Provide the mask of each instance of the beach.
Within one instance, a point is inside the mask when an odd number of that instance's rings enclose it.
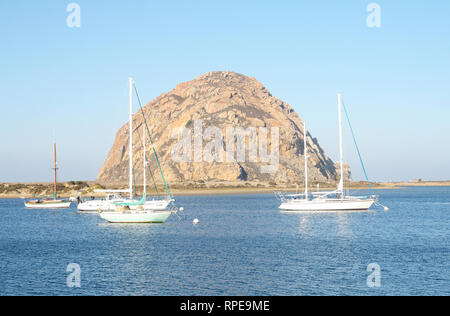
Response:
[[[305,190],[303,186],[274,185],[267,183],[249,183],[245,184],[233,183],[227,185],[223,183],[219,184],[218,183],[200,183],[170,187],[171,194],[175,196],[227,195],[254,194],[258,194],[278,192],[301,192]],[[107,184],[98,184],[93,181],[69,181],[69,182],[58,184],[58,196],[65,197],[87,196],[90,197],[101,197],[105,195],[104,193],[95,192],[95,190],[114,189],[127,189],[127,185]],[[38,196],[52,195],[52,183],[0,183],[0,199],[30,198]],[[425,181],[421,182],[379,182],[371,184],[373,190],[386,189],[401,189],[407,187],[427,187],[450,186],[450,181]],[[317,185],[313,184],[309,189],[313,191],[325,191],[334,190],[338,184],[331,183],[329,184],[321,184],[318,189]],[[345,185],[348,189],[355,190],[361,190],[368,189],[367,183],[363,182],[352,182]],[[147,189],[150,195],[165,195],[165,188],[162,186],[158,186],[158,194],[156,194],[154,188],[149,186]],[[142,186],[136,186],[136,194],[142,194]]]

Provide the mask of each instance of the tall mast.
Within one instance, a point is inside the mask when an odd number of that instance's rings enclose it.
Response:
[[[129,80],[129,183],[130,199],[133,199],[134,196],[133,191],[133,134],[133,119],[132,115],[133,105],[133,96],[132,92],[133,84],[133,78],[130,77]]]
[[[341,195],[343,199],[344,187],[344,170],[343,149],[343,139],[342,118],[342,96],[339,92],[338,97],[338,105],[339,125],[339,139],[340,159],[340,180],[338,190],[342,193]]]
[[[304,120],[304,147],[305,165],[305,200],[308,200],[308,159],[307,140],[307,132],[306,123]]]
[[[57,168],[56,151],[56,140],[54,143],[54,176],[54,198],[56,201],[57,193]]]
[[[146,168],[147,164],[146,157],[146,134],[145,127],[144,125],[143,142],[143,169],[144,167],[143,173],[144,181],[143,179],[144,191],[144,195],[145,197],[147,192],[146,189]]]

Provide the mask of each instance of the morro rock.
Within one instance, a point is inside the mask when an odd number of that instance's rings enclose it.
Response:
[[[190,182],[212,182],[217,181],[235,183],[241,181],[249,182],[302,183],[304,173],[303,122],[291,106],[276,98],[256,79],[232,72],[210,72],[191,81],[178,84],[175,89],[158,97],[143,108],[165,177],[171,185],[186,184]],[[250,159],[250,153],[246,148],[245,161],[227,161],[226,156],[227,128],[238,128],[246,129],[255,128],[258,139],[267,138],[267,153],[277,144],[272,138],[271,130],[275,128],[279,129],[279,160],[273,172],[264,171],[261,167],[270,163]],[[123,184],[128,182],[129,144],[128,123],[118,130],[114,144],[98,174],[98,181],[107,184]],[[326,155],[316,139],[307,134],[307,143],[309,154],[309,174],[311,181],[327,182],[336,180],[336,166]],[[193,152],[198,147],[205,149],[209,141],[207,137],[199,142],[194,142],[195,128],[200,126],[204,133],[210,126],[223,132],[223,143],[218,153],[216,148],[215,157],[221,157],[222,161],[201,159],[203,155]],[[142,146],[143,118],[139,111],[134,116],[134,157],[136,182],[141,183],[143,170]],[[174,158],[174,147],[179,145],[183,135],[174,133],[182,128],[191,132],[185,135],[192,137],[190,161],[180,161]],[[153,154],[149,151],[147,156],[156,181],[161,184],[161,178]],[[261,158],[261,148],[258,140],[257,158]],[[261,133],[262,127],[268,130],[267,137]],[[246,136],[245,143],[249,146],[250,140]]]

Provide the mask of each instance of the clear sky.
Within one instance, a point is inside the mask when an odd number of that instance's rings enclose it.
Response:
[[[446,0],[422,1],[375,1],[381,6],[381,28],[368,28],[366,6],[373,1],[351,0],[342,1],[186,0],[75,1],[81,6],[81,28],[69,28],[66,23],[68,0],[2,0],[0,4],[0,134],[0,181],[51,181],[51,147],[55,133],[57,138],[61,180],[94,180],[106,157],[117,131],[127,120],[127,78],[134,75],[143,100],[147,102],[172,89],[177,83],[190,80],[209,71],[230,70],[257,78],[277,97],[289,103],[308,123],[310,131],[333,160],[338,159],[336,92],[343,92],[370,177],[375,180],[450,179],[450,2]],[[347,130],[345,152],[356,180],[362,177],[356,153]]]

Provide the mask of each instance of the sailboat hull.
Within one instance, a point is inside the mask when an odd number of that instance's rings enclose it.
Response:
[[[309,201],[301,200],[292,200],[285,202],[281,204],[280,209],[286,211],[361,211],[368,210],[376,201],[371,199],[365,200],[341,200],[337,199],[333,200],[329,199],[317,199]]]
[[[116,206],[116,205],[112,203],[119,203],[136,202],[133,200],[128,200],[122,199],[124,200],[94,200],[85,202],[78,205],[78,211],[83,212],[98,212],[99,210],[104,211],[114,211]],[[146,201],[144,205],[142,206],[144,210],[162,211],[166,210],[169,205],[171,201],[169,200],[153,200],[149,201]],[[139,206],[130,206],[131,210],[136,210]]]
[[[113,223],[165,223],[170,216],[172,212],[168,211],[161,211],[163,212],[157,211],[128,211],[124,212],[101,212],[100,217],[108,222]]]
[[[161,211],[166,210],[169,205],[171,201],[169,200],[153,200],[151,201],[146,201],[146,203],[144,205],[144,209],[146,210]]]
[[[110,210],[110,207],[111,201],[99,200],[90,200],[92,201],[87,201],[79,204],[77,208],[79,212],[83,212],[88,213],[93,212],[97,213],[99,210],[106,211]]]
[[[70,201],[68,202],[52,202],[48,203],[44,202],[40,203],[25,203],[25,207],[29,209],[65,209],[70,208],[71,203]]]

